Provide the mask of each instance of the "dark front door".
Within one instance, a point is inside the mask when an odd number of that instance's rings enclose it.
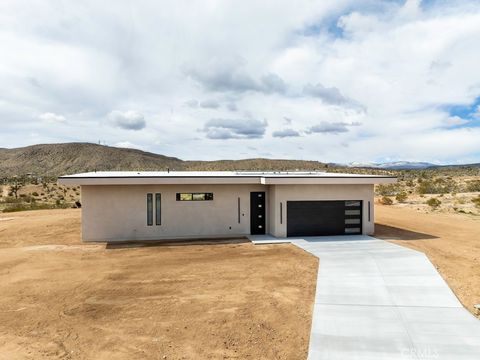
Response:
[[[362,201],[356,200],[352,201],[287,201],[287,236],[312,236],[333,235],[356,234],[361,234],[362,229],[362,225],[361,221],[362,217]]]
[[[252,235],[257,234],[265,234],[265,192],[250,192],[250,219],[251,229],[250,231]]]

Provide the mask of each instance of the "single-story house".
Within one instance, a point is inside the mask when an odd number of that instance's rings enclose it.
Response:
[[[396,177],[322,172],[259,172],[255,171],[219,172],[164,171],[160,172],[94,172],[63,176],[58,179],[59,184],[70,186],[81,185],[82,237],[84,241],[146,240],[193,238],[232,237],[254,234],[268,234],[278,237],[313,236],[355,234],[372,234],[374,230],[374,184],[394,183]]]

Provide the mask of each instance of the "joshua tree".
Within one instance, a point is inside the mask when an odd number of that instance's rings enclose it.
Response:
[[[13,185],[12,184],[9,188],[9,191],[17,200],[18,196],[18,192],[22,186],[22,185],[18,183],[17,179],[15,177]]]

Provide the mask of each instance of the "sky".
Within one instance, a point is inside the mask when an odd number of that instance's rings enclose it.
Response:
[[[237,159],[259,157],[311,160],[342,163],[358,162],[425,161],[439,164],[480,163],[480,1],[419,1],[333,0],[151,1],[93,0],[43,1],[1,0],[0,5],[0,147],[11,148],[41,143],[90,142],[121,147],[130,147],[191,160]]]

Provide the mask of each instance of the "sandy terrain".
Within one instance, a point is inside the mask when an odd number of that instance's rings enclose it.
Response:
[[[44,359],[48,358],[81,359],[305,359],[307,351],[318,259],[290,245],[255,246],[242,241],[218,244],[168,245],[130,248],[80,243],[80,210],[42,210],[0,215],[0,359]]]
[[[480,303],[480,218],[468,215],[441,213],[422,213],[413,209],[376,205],[376,237],[392,240],[392,242],[424,252],[436,267],[465,307],[480,318],[480,314],[472,306]]]
[[[476,206],[472,200],[480,196],[478,192],[473,193],[442,194],[427,194],[423,195],[415,194],[409,194],[407,199],[403,204],[396,201],[394,196],[389,197],[394,201],[393,207],[407,208],[425,213],[452,213],[477,216],[480,216],[480,207]],[[439,207],[434,209],[427,204],[426,201],[432,198],[438,199],[442,203]],[[377,203],[381,197],[376,197]]]

